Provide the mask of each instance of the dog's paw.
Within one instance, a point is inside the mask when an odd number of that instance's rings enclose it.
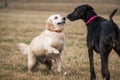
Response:
[[[59,54],[61,53],[57,50],[53,50],[53,53],[58,54]]]
[[[60,52],[56,49],[52,48],[52,49],[47,50],[47,53],[50,53],[48,54],[52,53],[56,54],[60,54]]]

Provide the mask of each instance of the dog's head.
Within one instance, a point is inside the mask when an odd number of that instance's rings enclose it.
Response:
[[[66,18],[61,16],[57,14],[53,15],[52,15],[47,19],[46,23],[46,27],[47,29],[56,30],[64,30],[64,26],[66,19]]]
[[[82,5],[81,5],[75,8],[75,10],[71,13],[67,15],[67,18],[71,21],[77,20],[79,19],[83,19],[87,16],[86,15],[89,15],[87,14],[88,12],[89,11],[93,11],[94,10],[90,5],[86,4]]]

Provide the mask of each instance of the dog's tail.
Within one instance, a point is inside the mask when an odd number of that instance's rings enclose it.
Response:
[[[18,44],[19,50],[20,50],[22,54],[27,55],[30,53],[30,49],[28,45],[24,43],[20,43]]]
[[[116,9],[109,15],[109,19],[112,24],[113,24],[115,31],[116,35],[116,39],[118,39],[120,36],[120,30],[116,23],[113,21],[112,17],[114,16],[118,9]]]
[[[114,16],[118,9],[115,9],[109,16],[109,20],[112,22],[114,22],[112,18]]]

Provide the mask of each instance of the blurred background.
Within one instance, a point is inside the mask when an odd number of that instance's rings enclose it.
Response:
[[[89,4],[93,6],[97,12],[97,13],[102,14],[107,14],[111,12],[111,10],[115,9],[116,8],[120,8],[120,0],[0,0],[0,8],[16,9],[19,10],[17,9],[22,10],[20,9],[24,10],[22,9],[27,10],[32,10],[47,11],[55,11],[68,12],[72,10],[73,10],[73,8],[81,4]],[[118,13],[119,15],[120,11],[120,9]]]

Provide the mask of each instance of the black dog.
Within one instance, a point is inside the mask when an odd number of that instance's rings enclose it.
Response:
[[[101,57],[101,66],[102,64],[101,69],[103,78],[107,79],[105,80],[110,80],[110,73],[108,67],[108,57],[112,49],[114,49],[119,56],[120,56],[120,31],[117,25],[112,19],[112,18],[116,12],[118,10],[116,9],[110,14],[109,19],[109,20],[102,18],[98,16],[97,15],[94,11],[94,9],[90,6],[86,4],[87,5],[81,5],[76,8],[75,9],[74,11],[67,16],[68,19],[72,21],[76,20],[81,19],[86,23],[87,29],[87,44],[89,56],[90,66],[91,80],[95,80],[96,78],[95,71],[94,73],[93,57],[93,50],[97,52],[98,53],[100,53]]]

